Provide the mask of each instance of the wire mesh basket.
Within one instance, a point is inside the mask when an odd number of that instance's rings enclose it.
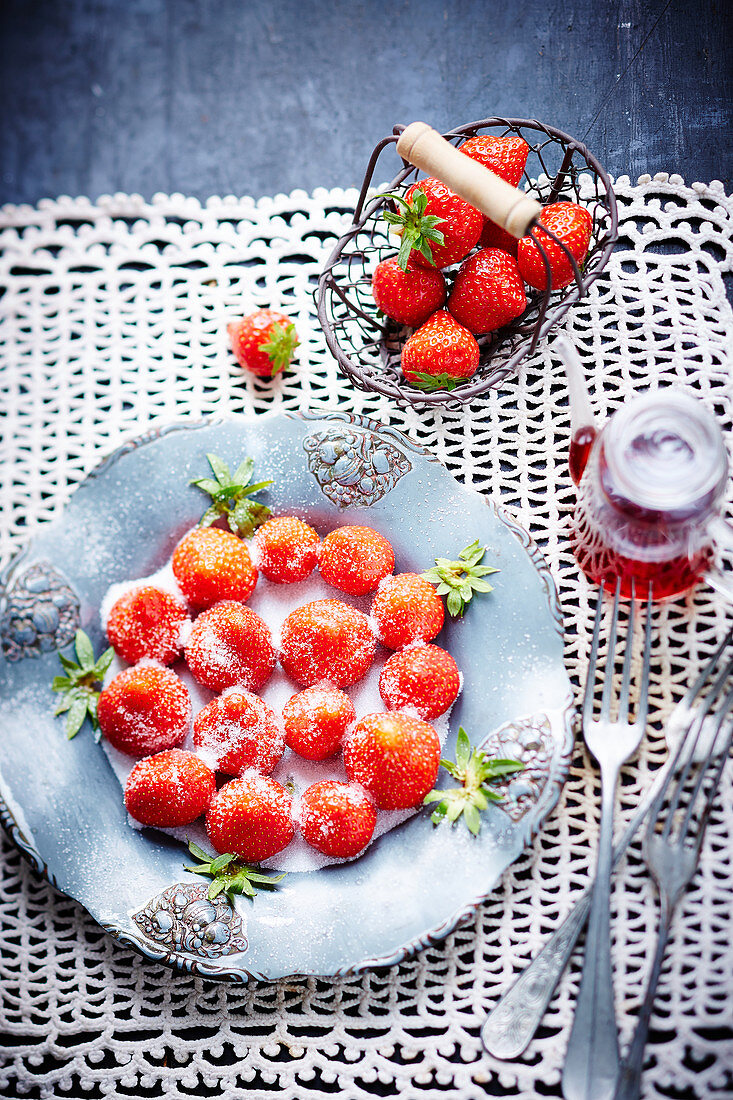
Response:
[[[456,147],[477,134],[518,135],[530,148],[521,188],[542,205],[566,200],[585,206],[592,216],[590,247],[581,269],[562,242],[533,219],[526,230],[538,246],[548,275],[550,269],[542,241],[551,238],[561,247],[573,267],[574,281],[561,290],[542,291],[527,290],[527,309],[510,324],[490,334],[479,336],[480,362],[475,374],[454,389],[425,392],[407,382],[400,369],[401,348],[413,331],[381,316],[371,293],[371,277],[378,263],[398,250],[383,215],[391,200],[382,194],[369,198],[370,188],[382,154],[399,142],[406,127],[398,126],[376,145],[368,164],[350,228],[337,243],[319,279],[316,295],[318,315],[328,346],[342,370],[358,388],[383,394],[406,404],[458,408],[513,375],[521,362],[535,351],[538,343],[578,300],[584,297],[606,264],[617,240],[617,204],[608,174],[582,143],[561,131],[536,121],[494,117],[460,126],[442,136]],[[419,176],[419,169],[403,157],[403,167],[391,183],[378,190],[403,195]],[[455,267],[444,271],[449,281]]]

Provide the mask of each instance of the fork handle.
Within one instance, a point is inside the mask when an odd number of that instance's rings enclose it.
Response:
[[[641,1081],[644,1054],[656,992],[668,939],[673,908],[663,893],[660,900],[661,909],[656,950],[646,991],[644,1001],[641,1007],[632,1041],[623,1064],[618,1084],[613,1100],[639,1100],[641,1093]]]
[[[610,949],[610,877],[613,859],[613,822],[614,800],[619,768],[615,765],[608,767],[602,775],[602,804],[597,866],[581,980],[562,1078],[564,1100],[610,1100],[614,1093],[619,1071],[619,1053],[614,1004]]]

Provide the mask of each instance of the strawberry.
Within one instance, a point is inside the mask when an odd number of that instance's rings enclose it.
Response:
[[[570,202],[557,202],[544,207],[538,223],[550,230],[568,249],[580,266],[588,253],[592,224],[592,216],[586,208]],[[536,289],[545,290],[547,281],[545,268],[539,249],[531,237],[523,237],[518,244],[518,263],[520,272],[525,282]],[[551,289],[556,290],[569,285],[574,279],[572,265],[560,246],[539,228],[533,231],[547,253],[550,265]]]
[[[454,702],[460,689],[461,682],[459,670],[452,656],[440,647],[433,645],[417,644],[392,654],[383,667],[379,682],[380,695],[389,710],[411,708],[424,720],[432,720],[445,712]]]
[[[409,260],[405,269],[400,266],[397,257],[391,257],[379,262],[373,274],[371,284],[375,303],[383,313],[397,323],[414,327],[421,325],[430,315],[444,304],[446,299],[446,284],[444,276],[438,268],[421,266]]]
[[[198,527],[187,534],[176,547],[172,559],[173,573],[184,596],[196,610],[205,609],[222,600],[233,600],[246,601],[254,590],[259,574],[252,562],[246,545],[237,535],[216,527]]]
[[[524,312],[528,303],[516,260],[501,249],[482,249],[464,261],[456,277],[448,303],[448,308],[457,321],[474,334],[490,332],[502,327]]]
[[[281,662],[288,676],[307,688],[325,679],[340,688],[356,683],[363,678],[373,661],[376,651],[376,640],[371,631],[367,617],[355,608],[335,599],[326,599],[309,603],[291,612],[283,623],[281,634]]]
[[[240,688],[232,688],[210,702],[195,716],[193,730],[194,744],[201,754],[217,770],[230,775],[238,775],[250,767],[266,774],[271,772],[282,756],[285,746],[285,738],[281,724],[272,709],[259,696]]]
[[[325,855],[345,859],[354,857],[364,849],[372,838],[377,816],[372,802],[360,787],[336,781],[323,781],[312,785],[303,794],[298,815],[301,834],[309,845]]]
[[[484,134],[468,138],[459,148],[461,152],[480,163],[515,188],[519,185],[527,163],[529,147],[524,139],[516,135],[496,135]]]
[[[474,336],[447,311],[436,311],[406,342],[402,350],[401,365],[406,380],[418,388],[429,390],[440,389],[453,389],[460,380],[472,376],[479,366],[480,350]]]
[[[280,784],[271,778],[249,770],[241,777],[229,781],[213,797],[206,818],[206,831],[215,849],[220,854],[228,853],[247,861],[257,862],[268,858],[283,850],[292,840],[294,833],[291,796]]]
[[[418,806],[434,785],[440,762],[441,745],[435,729],[425,721],[400,712],[367,715],[356,724],[345,739],[343,750],[344,765],[349,780],[365,787],[379,809],[402,809]]]
[[[257,531],[253,541],[253,551],[259,569],[268,580],[279,584],[303,581],[311,574],[317,563],[320,544],[320,538],[312,527],[296,517],[283,516],[267,520]]]
[[[263,377],[271,377],[289,368],[295,349],[300,345],[294,325],[288,317],[280,312],[268,309],[261,309],[227,326],[231,347],[240,365],[255,375]]]
[[[390,196],[399,206],[399,212],[386,211],[383,218],[396,227],[403,238],[398,255],[398,263],[405,270],[409,258],[419,266],[446,267],[463,259],[477,243],[483,226],[483,215],[439,180],[430,176],[412,185],[403,197],[395,195]]]
[[[147,757],[136,764],[127,779],[124,794],[125,807],[132,818],[145,825],[163,828],[170,828],[189,824],[206,812],[216,789],[216,779],[213,771],[194,753],[178,749],[172,749]]]
[[[258,691],[269,678],[274,668],[276,657],[269,628],[256,613],[244,605],[230,601],[223,601],[200,615],[195,619],[185,650],[185,658],[194,677],[213,692],[221,692],[238,684],[249,691]]]
[[[333,530],[324,539],[321,548],[319,563],[320,574],[327,583],[352,595],[364,595],[376,588],[381,579],[392,572],[395,562],[393,547],[385,537],[371,528],[363,526],[344,526]]]
[[[384,645],[395,650],[417,641],[429,642],[438,634],[444,624],[444,610],[442,601],[432,585],[418,573],[402,573],[384,579],[379,586],[372,603],[371,616],[376,624],[377,635]]]
[[[295,752],[308,760],[322,760],[336,752],[340,746],[346,730],[356,717],[354,707],[348,696],[336,688],[326,685],[318,685],[306,689],[292,696],[283,709],[286,744]]]
[[[125,670],[118,674],[101,693],[98,701],[97,712],[100,729],[109,743],[119,751],[137,756],[147,755],[181,745],[189,726],[191,717],[191,703],[186,687],[176,674],[169,669],[154,665],[141,664]]]
[[[182,624],[188,620],[188,612],[182,602],[169,593],[149,584],[129,590],[114,602],[107,618],[106,633],[117,655],[132,665],[144,658],[153,659],[167,665],[176,660],[180,651],[179,634]]]
[[[526,166],[530,146],[523,139],[515,135],[491,135],[485,134],[469,138],[459,147],[461,152],[482,164],[508,183],[515,187],[519,185]],[[482,248],[499,248],[516,257],[518,240],[486,216],[479,243]]]

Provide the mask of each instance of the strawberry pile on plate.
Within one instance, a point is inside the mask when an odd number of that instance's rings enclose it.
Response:
[[[491,333],[509,324],[524,313],[528,305],[526,286],[543,291],[547,288],[547,272],[539,249],[530,235],[518,241],[435,178],[430,177],[413,184],[403,196],[392,195],[393,207],[383,214],[401,238],[399,253],[378,263],[370,285],[376,305],[391,320],[416,329],[403,345],[401,363],[404,378],[421,390],[450,389],[473,375],[479,366],[480,348],[475,336]],[[529,145],[517,135],[479,135],[465,141],[459,149],[516,188],[523,176],[529,152]],[[576,203],[561,201],[545,206],[539,222],[566,246],[580,267],[589,250],[592,226],[591,212]],[[552,290],[559,290],[574,281],[573,267],[561,247],[538,227],[537,232],[548,257]],[[450,284],[443,270],[459,263]]]
[[[416,573],[395,573],[395,552],[385,535],[367,526],[340,526],[322,537],[297,515],[266,517],[248,539],[217,526],[198,526],[183,537],[175,548],[170,563],[179,595],[148,580],[134,584],[115,600],[106,617],[106,632],[118,657],[129,664],[102,689],[97,708],[99,728],[112,747],[138,760],[127,778],[124,797],[127,810],[141,824],[163,828],[185,826],[204,815],[207,834],[215,850],[255,863],[283,852],[298,832],[315,851],[334,858],[352,858],[371,841],[380,811],[418,807],[434,786],[440,762],[440,738],[432,723],[453,705],[462,683],[454,658],[432,641],[444,625],[444,606],[434,584]],[[296,594],[276,642],[266,621],[248,605],[262,575],[273,585],[286,586],[306,581],[316,569],[335,597],[298,603]],[[287,749],[308,762],[340,758],[348,781],[332,777],[312,784],[297,797],[289,782],[279,783],[272,774]],[[359,715],[347,691],[371,670],[380,645],[392,651],[378,678],[384,711]],[[296,689],[279,714],[259,694],[279,665]],[[185,681],[170,667],[183,659],[192,677],[212,695],[195,715]],[[369,615],[337,595],[371,599]],[[242,520],[242,511],[227,515],[233,528]],[[221,484],[230,475],[221,467]]]

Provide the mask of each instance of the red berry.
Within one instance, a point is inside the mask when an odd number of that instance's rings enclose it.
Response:
[[[521,180],[527,163],[529,147],[524,139],[516,135],[495,135],[483,134],[468,139],[459,147],[461,152],[482,164],[512,186],[517,187]]]
[[[247,862],[258,862],[269,858],[284,849],[293,838],[292,801],[287,791],[272,778],[251,771],[227,783],[215,794],[209,807],[206,820],[207,834],[216,851],[221,854],[230,853]]]
[[[307,843],[323,854],[338,858],[352,858],[365,848],[372,838],[377,816],[373,804],[360,787],[336,781],[323,781],[313,785],[306,790],[301,799],[299,814],[300,831]]]
[[[414,201],[418,192],[422,192],[427,198],[424,215],[438,217],[442,220],[435,225],[435,229],[444,235],[443,245],[430,240],[429,245],[432,255],[432,262],[414,248],[409,257],[418,266],[432,266],[442,268],[460,261],[468,254],[478,241],[483,224],[483,214],[437,179],[430,177],[414,183],[405,194],[405,201],[414,208]]]
[[[570,202],[557,202],[544,207],[539,221],[558,237],[568,249],[580,266],[588,253],[592,225],[592,216],[586,208]],[[544,291],[547,282],[545,268],[539,249],[531,237],[523,237],[518,244],[518,265],[523,279],[534,288]],[[551,276],[551,289],[557,290],[570,284],[574,279],[572,265],[560,246],[540,229],[534,229],[535,237],[543,246],[549,259]]]
[[[292,696],[283,709],[286,744],[299,755],[310,760],[322,760],[336,752],[342,742],[346,730],[356,717],[352,702],[346,694],[336,688],[325,685],[318,685],[304,690]]]
[[[454,702],[460,688],[460,673],[454,660],[448,652],[435,645],[417,644],[392,654],[383,667],[379,683],[380,694],[388,709],[412,708],[423,720],[431,720],[443,714]]]
[[[479,366],[480,351],[475,337],[448,312],[443,310],[432,315],[425,324],[410,336],[402,349],[401,362],[402,371],[407,381],[417,386],[436,388],[438,384],[450,386],[460,379],[472,376]]]
[[[428,723],[401,712],[366,715],[354,726],[345,740],[343,751],[343,759],[348,778],[364,787],[373,798],[379,809],[400,809],[418,806],[434,785],[439,767],[441,747],[437,733]]]
[[[331,531],[322,542],[319,564],[320,574],[327,583],[352,595],[364,595],[376,588],[380,580],[392,572],[395,562],[393,547],[386,538],[371,528],[360,526],[345,526]]]
[[[396,257],[389,257],[377,265],[372,277],[372,292],[376,305],[388,317],[400,324],[416,327],[422,324],[429,316],[443,305],[446,299],[446,284],[444,276],[438,268],[422,266],[408,262],[406,270],[401,268]]]
[[[123,595],[113,604],[107,619],[106,630],[109,640],[118,656],[133,665],[143,658],[153,659],[167,665],[176,660],[180,652],[179,635],[181,624],[188,620],[188,612],[182,602],[169,593],[150,585],[146,585],[132,589]]]
[[[206,812],[216,789],[215,773],[194,753],[178,749],[172,749],[147,757],[136,764],[127,779],[124,796],[126,809],[134,819],[147,826],[169,828],[189,824]]]
[[[194,718],[194,744],[217,770],[232,775],[238,775],[250,767],[265,774],[271,772],[284,753],[285,741],[283,729],[272,709],[259,697],[253,693],[239,688],[234,688],[208,703]]]
[[[328,681],[341,688],[355,683],[363,678],[373,661],[376,651],[376,640],[370,629],[367,617],[354,608],[336,599],[326,599],[312,602],[294,610],[283,623],[281,637],[281,662],[287,674],[306,688],[322,681]]]
[[[211,691],[220,692],[239,684],[250,691],[257,692],[269,678],[274,668],[276,657],[269,629],[261,617],[245,605],[225,600],[198,616],[193,625],[185,651],[185,658],[194,677]]]
[[[460,147],[461,152],[482,164],[511,185],[517,187],[520,182],[526,166],[529,150],[528,144],[521,138],[515,135],[479,135],[468,139]],[[484,248],[499,248],[516,257],[518,240],[486,216],[479,243]]]
[[[518,248],[518,239],[487,218],[485,221],[479,244],[481,248],[498,248],[508,253],[516,259]]]
[[[122,752],[138,756],[147,755],[180,745],[189,727],[191,716],[191,705],[188,692],[182,681],[170,669],[145,664],[126,669],[117,675],[100,694],[97,713],[101,731],[112,746]]]
[[[463,263],[456,277],[448,305],[449,310],[460,323],[473,333],[490,332],[502,327],[523,313],[528,305],[523,282],[516,261],[508,253],[499,249],[485,249],[475,253]]]
[[[227,327],[231,347],[240,365],[257,376],[271,377],[284,370],[289,366],[299,342],[295,328],[290,319],[282,313],[274,310],[262,309],[244,317],[241,321],[230,323]]]
[[[205,609],[222,600],[233,600],[246,601],[254,590],[258,575],[257,570],[252,562],[246,545],[240,538],[232,533],[216,527],[195,528],[183,538],[174,551],[172,562],[173,572],[181,590],[188,601],[197,610]]]
[[[444,621],[444,608],[441,598],[437,595],[435,587],[417,573],[403,573],[383,579],[376,593],[372,604],[371,615],[377,626],[378,637],[388,648],[399,649],[415,641],[430,641],[440,632]]]
[[[254,551],[260,572],[269,580],[275,583],[292,583],[304,580],[311,574],[317,563],[320,544],[320,539],[315,530],[303,521],[295,517],[283,516],[267,520],[256,532],[253,542]]]

